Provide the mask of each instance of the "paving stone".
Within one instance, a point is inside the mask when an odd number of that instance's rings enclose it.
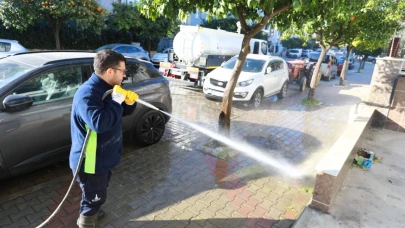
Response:
[[[207,206],[201,203],[197,202],[197,203],[190,207],[188,209],[192,211],[197,214],[199,214],[203,209],[207,208]]]
[[[272,191],[275,193],[281,195],[285,192],[286,192],[287,189],[283,188],[279,186],[278,186]]]
[[[23,217],[25,217],[25,216],[34,214],[35,212],[31,207],[27,207],[26,209],[22,211],[17,213],[11,214],[9,216],[13,222],[15,222],[19,220]]]
[[[0,219],[0,227],[5,227],[11,225],[13,222],[9,216],[1,216]]]
[[[198,214],[189,209],[185,209],[180,215],[175,216],[176,219],[181,220],[189,220],[197,216]]]
[[[46,195],[46,193],[41,189],[27,194],[25,194],[21,197],[26,201],[28,201],[34,198],[38,198],[37,197]]]
[[[44,208],[47,208],[48,206],[55,205],[55,202],[51,199],[46,200],[45,202],[34,205],[32,207],[36,212],[40,211]]]
[[[12,206],[6,210],[4,210],[4,211],[0,213],[0,218],[3,218],[12,214],[18,213],[20,212],[16,206]]]
[[[272,219],[278,220],[281,215],[282,215],[283,211],[281,211],[275,208],[271,208],[269,213],[267,213],[263,216],[265,217],[263,218]]]
[[[224,215],[228,217],[231,217],[234,212],[239,208],[234,206],[233,206],[230,204],[226,204],[224,208],[220,209],[221,210],[217,211]]]
[[[166,212],[159,215],[159,217],[165,220],[170,220],[177,216],[181,214],[182,213],[178,211],[173,208],[169,208]]]
[[[21,197],[17,197],[17,198],[10,200],[6,202],[1,203],[1,208],[2,206],[3,210],[7,210],[12,207],[16,205],[21,204],[27,202]]]
[[[218,205],[223,207],[228,203],[233,200],[231,200],[231,199],[224,196],[221,196],[221,197],[214,201],[213,203],[218,204]]]
[[[220,210],[226,206],[224,205],[221,206],[217,204],[212,204],[210,205],[206,208],[203,210],[205,211],[212,215],[212,216],[216,216],[214,215]]]
[[[30,223],[32,223],[36,221],[36,220],[45,216],[51,215],[51,213],[48,208],[43,208],[39,211],[36,211],[36,213],[28,215],[26,217]]]

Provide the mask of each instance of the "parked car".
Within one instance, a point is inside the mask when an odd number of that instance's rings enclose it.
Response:
[[[320,71],[321,75],[321,77],[326,79],[328,81],[335,78],[337,74],[337,60],[334,53],[332,52],[328,52],[325,56],[322,62]],[[305,72],[308,77],[307,83],[310,84],[312,78],[316,63],[320,57],[321,52],[311,52],[307,61],[308,62],[305,69]]]
[[[278,98],[282,99],[286,96],[288,85],[288,70],[286,62],[282,58],[273,56],[248,54],[235,88],[233,96],[233,101],[238,101],[249,102],[250,106],[255,108],[259,107],[264,97],[268,97],[277,94]],[[222,98],[227,84],[230,79],[234,66],[238,57],[236,56],[223,63],[221,67],[214,70],[206,76],[203,87],[203,92],[207,98]]]
[[[110,49],[118,52],[122,54],[127,57],[131,57],[144,60],[146,61],[150,61],[149,55],[147,51],[144,50],[141,46],[137,46],[128,44],[110,44],[103,46],[95,50],[94,52],[98,52],[105,49]]]
[[[89,78],[93,71],[93,64],[95,53],[73,52],[43,52],[41,53],[24,53],[0,59],[0,71],[2,76],[0,80],[0,101],[2,105],[0,113],[0,165],[0,180],[12,177],[67,159],[71,144],[70,129],[70,111],[74,94],[83,82]],[[167,79],[161,76],[154,66],[150,63],[136,59],[127,57],[126,67],[128,71],[127,76],[123,82],[123,87],[139,94],[142,99],[169,113],[172,111],[172,100]],[[158,142],[164,133],[165,125],[169,119],[160,112],[155,111],[138,104],[134,114],[123,118],[123,132],[139,144],[149,145]]]
[[[287,57],[294,58],[300,58],[302,55],[302,49],[291,49],[288,54]]]
[[[309,53],[310,53],[310,50],[303,50],[302,52],[302,56],[300,57],[304,57],[307,58]]]
[[[346,56],[346,54],[341,52],[336,52],[335,55],[337,62],[337,76],[340,76],[341,72],[342,72],[343,66]],[[348,64],[348,69],[351,70],[354,68],[354,62],[352,54],[351,56],[350,54]]]
[[[3,58],[14,54],[27,52],[29,51],[15,40],[0,39],[0,58]]]
[[[153,55],[151,59],[151,63],[152,62],[154,66],[159,66],[160,62],[168,62],[168,54],[171,52],[173,52],[173,48],[168,48],[160,52],[159,52]]]
[[[375,64],[376,62],[376,57],[374,56],[368,56],[367,61],[372,63]]]

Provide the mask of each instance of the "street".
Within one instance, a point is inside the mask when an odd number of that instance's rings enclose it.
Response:
[[[140,147],[125,141],[123,158],[121,164],[113,170],[113,174],[108,191],[108,199],[103,209],[109,213],[99,224],[100,227],[285,227],[291,227],[311,198],[311,189],[314,184],[314,167],[342,133],[347,126],[352,107],[359,101],[367,97],[374,65],[367,62],[363,73],[356,73],[358,65],[347,74],[347,87],[338,87],[339,77],[329,82],[320,81],[314,96],[323,103],[318,107],[305,107],[299,102],[308,95],[308,89],[300,93],[297,84],[293,83],[289,86],[286,98],[279,100],[274,96],[267,98],[258,109],[253,110],[238,102],[233,105],[231,123],[231,138],[237,142],[245,142],[263,151],[268,151],[268,155],[277,160],[282,160],[301,170],[304,176],[297,178],[292,178],[288,175],[248,157],[241,152],[216,144],[214,140],[172,118],[167,124],[165,134],[159,143],[148,147]],[[0,191],[0,227],[32,227],[41,223],[54,210],[64,194],[72,176],[67,161],[62,163],[4,182]],[[170,78],[170,87],[173,99],[173,115],[216,132],[218,119],[222,102],[206,99],[200,88],[195,88],[186,82]],[[50,227],[73,227],[77,218],[81,193],[77,185],[68,201]]]

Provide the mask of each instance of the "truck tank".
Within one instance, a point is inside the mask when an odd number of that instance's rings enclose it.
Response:
[[[191,64],[197,61],[201,56],[214,55],[235,55],[239,54],[243,38],[243,34],[234,33],[223,30],[218,30],[200,27],[201,26],[181,26],[179,33],[175,37],[173,43],[173,48],[175,53],[179,59],[183,61],[187,64]]]

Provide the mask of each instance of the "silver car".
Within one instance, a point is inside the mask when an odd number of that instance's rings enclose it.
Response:
[[[128,44],[110,44],[103,46],[95,50],[95,52],[98,52],[105,49],[110,49],[118,52],[122,54],[127,57],[131,57],[144,60],[146,61],[150,61],[149,55],[147,51],[144,50],[141,46],[137,46]]]
[[[19,54],[0,59],[0,101],[2,105],[0,112],[0,180],[16,176],[57,162],[68,158],[71,143],[70,130],[70,116],[73,97],[80,85],[89,78],[93,71],[93,64],[95,53],[71,52],[43,52],[41,53],[29,53]],[[128,57],[126,67],[128,71],[127,76],[123,83],[123,87],[135,91],[144,100],[167,112],[172,113],[172,99],[167,80],[161,75],[151,63]],[[139,144],[148,145],[158,142],[164,133],[165,125],[169,119],[161,113],[138,104],[134,113],[123,118],[123,130],[128,136]]]
[[[3,58],[14,54],[27,52],[29,51],[15,40],[0,39],[0,58]]]
[[[168,62],[168,54],[172,52],[173,52],[173,48],[168,48],[161,52],[159,52],[157,53],[152,56],[151,62],[152,62],[154,66],[159,66],[160,62]]]

